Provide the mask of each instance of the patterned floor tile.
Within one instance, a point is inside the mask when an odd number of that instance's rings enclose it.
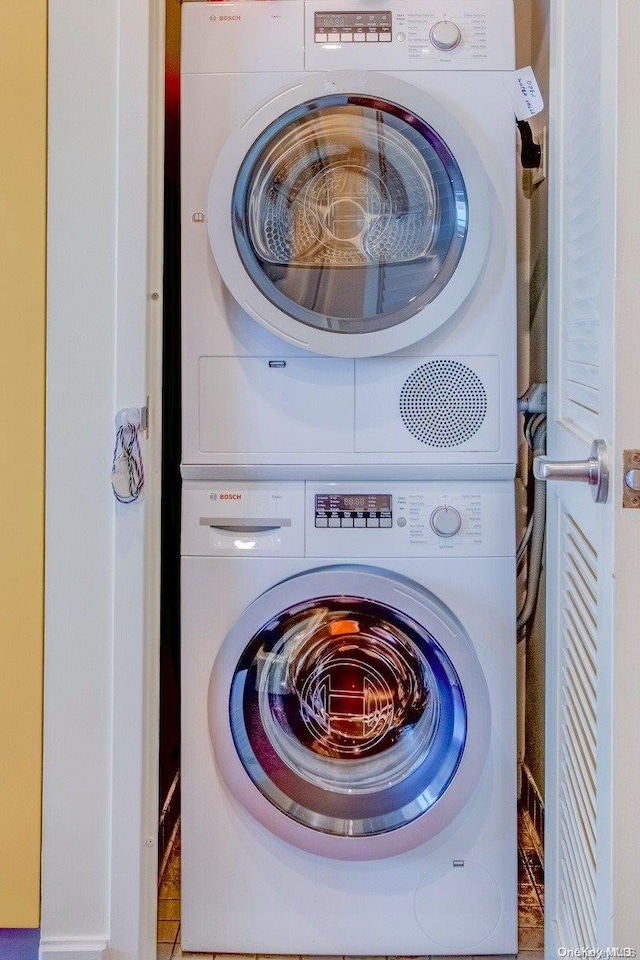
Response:
[[[541,926],[528,927],[520,926],[518,933],[519,951],[524,951],[541,950],[544,946],[544,928]]]
[[[180,899],[160,899],[158,902],[158,921],[180,920],[181,913],[180,908]]]
[[[179,920],[159,920],[157,926],[157,942],[172,945],[176,942],[179,926]]]

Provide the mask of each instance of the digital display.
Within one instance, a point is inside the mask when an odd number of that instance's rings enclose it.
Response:
[[[329,39],[328,35],[341,35],[339,39],[343,41],[362,39],[366,40],[366,34],[370,35],[371,39],[382,40],[391,40],[392,20],[391,11],[322,11],[315,13],[314,25],[316,38],[316,42],[325,42]]]
[[[390,514],[392,500],[391,495],[381,494],[320,494],[315,496],[316,513],[332,514],[349,513]]]

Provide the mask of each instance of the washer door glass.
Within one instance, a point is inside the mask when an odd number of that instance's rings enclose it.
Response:
[[[379,602],[356,597],[331,596],[298,603],[273,618],[253,636],[237,664],[230,691],[230,725],[235,748],[246,772],[263,795],[287,816],[317,831],[340,836],[365,837],[392,831],[423,815],[442,795],[456,773],[464,748],[467,730],[465,702],[459,678],[447,654],[434,636],[406,615]]]
[[[321,97],[294,107],[268,126],[247,153],[236,180],[232,198],[232,229],[240,258],[256,286],[278,308],[303,324],[334,332],[360,334],[390,328],[413,316],[439,295],[454,273],[464,248],[468,224],[468,201],[462,174],[450,150],[436,132],[411,111],[383,99],[343,94]]]

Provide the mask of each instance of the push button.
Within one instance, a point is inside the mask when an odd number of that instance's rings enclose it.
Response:
[[[341,523],[340,518],[338,517],[332,517],[330,518],[329,519],[328,525],[331,529],[332,528],[340,527]]]

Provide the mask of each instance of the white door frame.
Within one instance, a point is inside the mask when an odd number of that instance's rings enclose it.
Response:
[[[49,126],[47,488],[43,855],[40,957],[61,960],[152,960],[155,944],[159,661],[160,393],[161,384],[164,4],[147,0],[49,0]],[[150,437],[144,444],[146,486],[140,503],[116,506],[109,483],[116,411],[125,406],[142,407],[150,397]]]
[[[640,422],[637,398],[640,379],[640,341],[638,264],[640,260],[640,198],[636,187],[640,138],[637,121],[637,92],[640,87],[640,64],[637,53],[637,40],[640,30],[640,7],[635,3],[618,0],[617,131],[617,159],[616,316],[613,323],[616,333],[615,355],[616,385],[614,411],[615,441],[619,461],[614,465],[612,495],[615,505],[613,597],[613,708],[611,720],[612,764],[612,867],[613,943],[640,951],[640,918],[638,910],[638,891],[640,887],[640,840],[633,812],[640,772],[640,738],[638,734],[638,679],[640,675],[640,645],[637,640],[640,620],[640,510],[622,509],[622,450],[640,447]]]
[[[158,723],[158,633],[161,296],[161,292],[162,176],[163,3],[153,0],[50,0],[49,192],[45,726],[41,957],[61,960],[151,960],[155,955],[155,932]],[[640,740],[637,735],[638,620],[638,522],[617,527],[617,556],[624,560],[614,585],[617,619],[614,671],[619,683],[613,718],[615,775],[613,864],[614,930],[618,944],[636,946],[639,859],[629,838],[637,836],[631,819],[640,759]],[[632,187],[638,149],[634,99],[629,91],[620,104],[619,172],[623,178],[618,207],[618,318],[632,318],[637,301],[634,285],[639,257],[637,197]],[[114,415],[119,406],[141,406],[150,395],[151,436],[145,447],[147,486],[141,504],[115,508],[109,485]],[[640,31],[640,11],[634,3],[619,4],[621,47],[618,80],[624,95],[639,79],[633,41]],[[637,411],[630,406],[616,412],[618,446],[639,444]],[[635,397],[637,379],[635,365],[618,359],[618,396]]]

